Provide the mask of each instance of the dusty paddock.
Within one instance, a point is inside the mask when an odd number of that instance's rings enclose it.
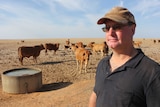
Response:
[[[43,39],[35,40],[31,39],[31,40],[28,39],[23,42],[20,40],[0,40],[0,72],[1,74],[5,71],[12,69],[24,67],[33,67],[38,68],[42,70],[42,81],[43,85],[40,91],[30,93],[26,94],[11,94],[7,93],[2,90],[2,82],[0,76],[0,107],[87,107],[89,97],[92,91],[94,84],[94,79],[95,75],[96,67],[101,57],[100,55],[91,55],[89,65],[86,73],[79,74],[76,68],[76,63],[74,53],[70,50],[65,50],[64,47],[65,41],[69,38],[59,39],[54,39]],[[39,44],[50,43],[56,43],[56,42],[60,43],[60,47],[55,56],[50,50],[46,56],[44,50],[42,50],[38,59],[38,63],[36,64],[32,61],[33,57],[24,59],[24,64],[25,65],[21,66],[18,60],[17,50],[19,46],[31,46]],[[159,63],[160,63],[159,52],[160,54],[160,43],[154,43],[152,39],[146,39],[134,39],[137,41],[142,41],[141,48],[144,52],[148,56]],[[85,45],[92,41],[99,43],[103,42],[105,38],[78,38],[80,39],[70,38],[71,43],[75,43],[81,40]]]

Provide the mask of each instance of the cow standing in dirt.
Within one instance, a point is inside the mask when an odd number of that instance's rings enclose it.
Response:
[[[75,53],[76,60],[77,64],[77,70],[81,69],[80,70],[79,74],[80,73],[82,73],[82,70],[84,64],[85,74],[87,71],[86,72],[89,60],[91,53],[90,51],[84,48],[79,47],[81,48],[76,48]]]
[[[101,52],[101,56],[104,57],[102,56],[108,55],[108,53],[109,49],[107,44],[105,43],[107,42],[104,42],[100,44],[96,44],[95,42],[92,42],[88,44],[88,47],[90,47],[94,53]]]
[[[59,49],[60,43],[54,43],[56,44],[50,43],[46,43],[45,45],[44,43],[45,53],[47,56],[47,50],[54,50],[54,54],[56,54],[56,51]]]
[[[22,66],[23,64],[23,58],[25,57],[29,58],[29,57],[33,56],[34,61],[37,63],[37,58],[40,54],[40,53],[42,49],[43,51],[44,47],[41,43],[41,45],[31,46],[23,46],[18,48],[18,52],[19,60]]]

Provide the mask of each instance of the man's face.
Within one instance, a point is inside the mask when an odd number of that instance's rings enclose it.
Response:
[[[135,30],[135,26],[126,24],[127,25],[117,23],[113,21],[107,21],[105,24],[106,27],[104,29],[106,33],[106,41],[108,46],[113,49],[117,49],[120,48],[118,49],[125,48],[126,46],[130,46],[132,43],[133,35]]]

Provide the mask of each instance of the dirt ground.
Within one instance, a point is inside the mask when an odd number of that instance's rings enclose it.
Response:
[[[29,39],[23,41],[21,40],[0,40],[0,72],[1,74],[5,71],[12,69],[26,67],[33,67],[41,69],[42,73],[42,88],[35,92],[24,94],[17,94],[7,93],[3,91],[1,76],[0,79],[0,107],[87,107],[89,98],[93,88],[94,84],[94,79],[97,65],[101,58],[102,58],[100,54],[95,55],[95,54],[91,55],[87,71],[86,73],[79,74],[76,68],[76,63],[74,53],[70,49],[66,50],[64,48],[65,41],[69,38],[63,39],[41,39],[37,40],[33,39],[29,40]],[[20,65],[17,52],[18,47],[23,46],[30,46],[47,43],[56,43],[60,43],[60,47],[56,54],[53,54],[53,51],[49,51],[47,56],[44,52],[46,51],[42,50],[38,59],[38,63],[34,62],[32,57],[24,59],[24,66]],[[160,63],[159,52],[160,54],[160,43],[156,42],[155,44],[152,39],[135,39],[136,41],[140,41],[143,43],[139,46],[144,52],[147,55],[154,60]],[[74,43],[81,41],[85,44],[87,44],[92,41],[99,43],[103,42],[105,38],[78,38],[80,39],[71,38],[69,42]],[[111,50],[108,52],[111,53]]]

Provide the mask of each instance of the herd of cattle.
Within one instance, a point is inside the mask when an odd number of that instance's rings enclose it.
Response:
[[[32,56],[33,56],[34,61],[37,63],[37,58],[40,54],[41,50],[45,49],[45,53],[47,56],[47,50],[54,50],[54,52],[55,54],[58,49],[59,49],[59,45],[61,44],[57,43],[55,44],[49,43],[45,43],[47,44],[42,45],[44,44],[32,46],[23,46],[18,48],[18,52],[19,60],[22,66],[23,64],[23,60],[26,56],[28,58]]]
[[[86,72],[89,59],[91,54],[97,54],[97,52],[100,52],[102,57],[108,55],[109,50],[107,45],[106,42],[103,42],[98,44],[94,42],[91,42],[87,45],[83,44],[83,42],[71,43],[70,44],[70,40],[68,39],[65,44],[64,47],[65,51],[67,49],[71,49],[73,52],[75,56],[75,58],[77,65],[77,70],[79,70],[81,74],[84,65],[85,72]],[[35,62],[36,64],[37,62],[37,58],[40,54],[41,50],[44,50],[45,48],[45,55],[47,55],[47,50],[53,50],[55,55],[57,53],[55,52],[59,49],[60,43],[47,43],[43,44],[34,46],[22,46],[18,48],[18,54],[19,60],[22,66],[23,64],[23,60],[26,56],[28,58],[32,56]],[[133,41],[134,46],[137,48],[141,48],[142,41]],[[153,43],[160,43],[160,40],[153,40]]]
[[[89,43],[88,45],[84,45],[83,42],[71,43],[70,44],[69,38],[66,42],[65,46],[64,44],[64,49],[70,49],[74,52],[75,58],[77,65],[77,70],[79,70],[79,73],[82,73],[83,66],[84,66],[85,74],[87,69],[87,68],[90,57],[90,55],[95,54],[98,52],[100,52],[102,57],[103,56],[108,55],[108,47],[106,43],[107,42],[105,42],[98,44],[94,42]],[[59,49],[60,43],[46,43],[44,44],[32,46],[22,46],[18,48],[18,54],[19,60],[22,66],[23,64],[23,60],[26,56],[28,58],[32,56],[35,62],[36,64],[37,62],[37,58],[40,54],[41,50],[45,50],[45,54],[47,55],[47,50],[53,50],[55,55],[57,53],[55,52]]]
[[[101,57],[108,55],[109,49],[106,43],[106,42],[99,43],[91,42],[87,45],[83,44],[83,42],[71,43],[70,44],[70,40],[68,39],[65,44],[64,47],[65,50],[68,49],[72,50],[75,56],[75,58],[77,65],[77,71],[78,69],[81,74],[84,65],[85,74],[87,69],[87,68],[90,57],[90,55],[94,54],[95,56],[99,51],[101,55]],[[40,54],[41,50],[45,50],[45,55],[47,55],[47,50],[53,50],[55,55],[57,53],[55,52],[59,49],[60,43],[46,43],[44,44],[32,46],[22,46],[18,48],[18,54],[19,60],[22,66],[23,64],[23,60],[26,56],[28,58],[32,56],[35,62],[36,64],[37,62],[37,58]],[[133,41],[134,46],[138,48],[141,48],[142,41]],[[155,43],[156,43],[154,39],[153,41]],[[156,41],[159,42],[160,42],[160,41]]]

